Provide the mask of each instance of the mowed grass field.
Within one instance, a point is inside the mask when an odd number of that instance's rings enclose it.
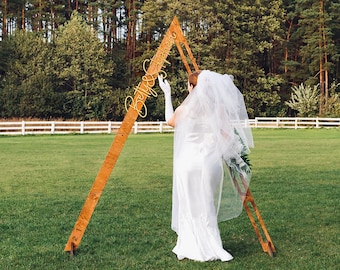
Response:
[[[245,211],[238,218],[219,224],[224,246],[234,257],[233,261],[226,263],[218,261],[202,263],[187,260],[179,261],[171,251],[176,241],[176,235],[171,229],[172,152],[173,134],[146,134],[130,135],[106,186],[75,256],[71,257],[63,250],[95,178],[114,139],[114,135],[12,136],[0,138],[0,269],[291,269],[340,269],[340,213],[339,209],[340,187],[340,129],[307,129],[301,130],[273,129],[253,129],[255,145],[250,157],[253,168],[253,176],[250,188],[277,251],[274,258],[263,252]]]

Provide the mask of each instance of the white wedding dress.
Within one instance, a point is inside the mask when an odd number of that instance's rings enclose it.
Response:
[[[231,160],[241,162],[240,156],[252,146],[251,132],[245,127],[244,122],[240,126],[240,121],[244,121],[247,117],[242,96],[228,75],[222,75],[208,71],[202,71],[198,78],[198,84],[176,111],[176,118],[174,146],[173,193],[172,216],[172,228],[178,235],[176,246],[172,249],[179,259],[186,258],[197,261],[208,261],[215,260],[228,261],[234,258],[223,247],[218,225],[218,221],[226,220],[238,216],[242,209],[242,203],[232,183],[229,169]],[[250,180],[249,176],[245,174],[246,180]]]

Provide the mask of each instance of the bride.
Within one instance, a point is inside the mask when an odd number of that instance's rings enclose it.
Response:
[[[250,169],[241,156],[249,153],[249,147],[253,147],[253,141],[251,132],[247,125],[248,118],[244,103],[243,96],[234,84],[231,76],[205,70],[195,72],[189,75],[188,82],[188,95],[181,105],[174,112],[171,100],[171,88],[168,82],[159,76],[159,84],[165,96],[165,117],[168,124],[175,127],[174,144],[173,183],[172,222],[171,226],[178,236],[176,245],[173,250],[179,260],[186,258],[197,261],[209,261],[214,260],[229,261],[234,258],[223,247],[217,222],[230,219],[238,216],[242,210],[242,202],[231,180],[237,175],[242,175],[249,186],[250,176]]]

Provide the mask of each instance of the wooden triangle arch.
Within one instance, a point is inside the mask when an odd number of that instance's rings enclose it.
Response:
[[[88,224],[105,186],[114,167],[129,134],[138,116],[143,114],[143,112],[146,108],[144,103],[147,97],[154,93],[152,88],[155,84],[158,74],[162,72],[162,68],[171,49],[175,43],[188,74],[192,73],[188,60],[190,61],[195,71],[199,69],[183,33],[179,23],[175,16],[159,47],[155,55],[150,61],[149,66],[139,85],[135,89],[135,96],[130,100],[127,112],[102,165],[95,180],[77,220],[66,245],[64,251],[69,251],[71,256],[77,250]],[[242,192],[236,180],[235,184],[238,188],[240,196],[244,199],[244,207],[250,219],[253,226],[264,251],[273,256],[275,249],[251,194],[249,190],[246,186],[246,192]],[[253,216],[250,207],[252,206],[264,234],[266,241],[264,241],[260,231]],[[182,46],[186,49],[187,55],[184,54]]]

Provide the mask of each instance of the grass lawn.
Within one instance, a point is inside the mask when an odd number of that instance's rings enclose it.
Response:
[[[224,246],[234,257],[234,261],[223,263],[218,261],[202,263],[185,260],[179,262],[171,251],[176,241],[176,234],[170,229],[171,213],[172,165],[172,134],[146,134],[130,135],[106,186],[77,252],[72,258],[63,250],[99,169],[113,140],[114,135],[11,136],[0,138],[0,269],[199,269],[340,269],[340,213],[339,209],[340,187],[340,129],[309,129],[297,130],[275,129],[253,129],[255,147],[250,156],[253,168],[253,177],[250,188],[277,251],[274,259],[263,252],[245,211],[238,218],[219,224]]]

